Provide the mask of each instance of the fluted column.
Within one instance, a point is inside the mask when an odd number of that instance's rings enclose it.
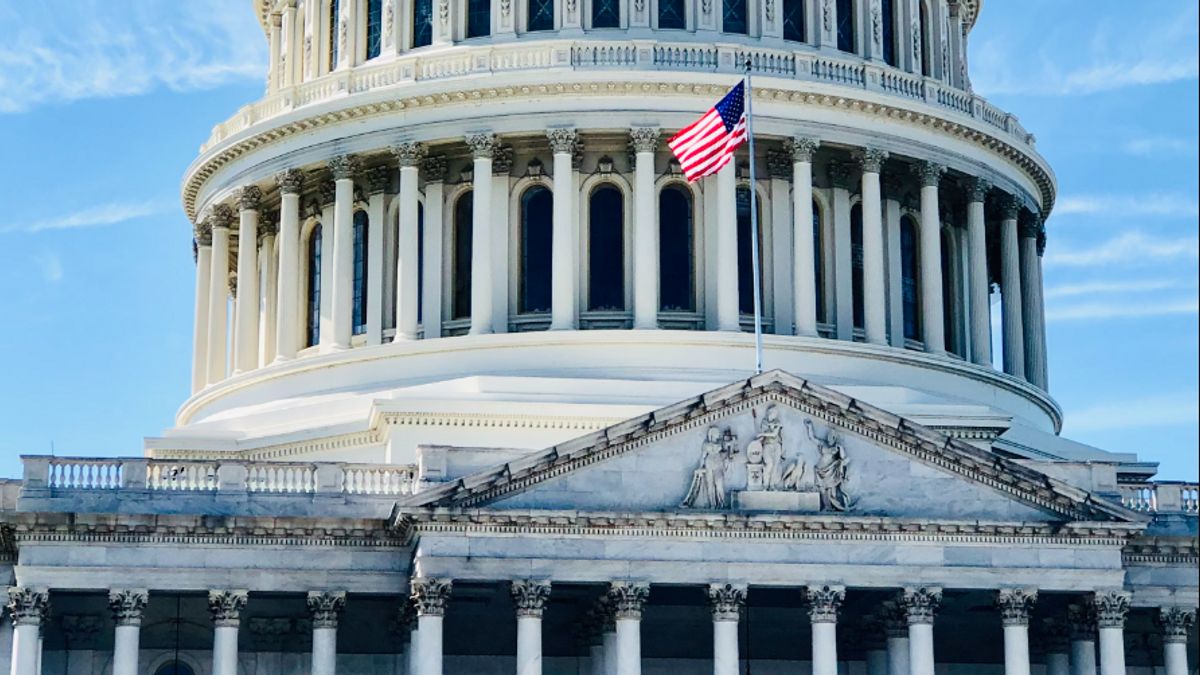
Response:
[[[716,277],[717,331],[740,331],[740,317],[738,279],[738,235],[736,201],[736,162],[729,162],[716,173],[717,204],[716,251],[717,268]]]
[[[214,384],[225,379],[226,371],[229,285],[229,228],[233,219],[232,209],[221,203],[214,208],[209,220],[212,242],[208,326],[208,371],[207,384]]]
[[[312,656],[311,675],[336,675],[337,642],[337,632],[339,616],[345,605],[345,592],[310,591],[307,595],[307,605],[312,625]]]
[[[1001,200],[1002,217],[1000,235],[1002,320],[1003,338],[1003,371],[1018,378],[1025,378],[1024,337],[1019,257],[1018,216],[1021,204],[1013,195],[1005,195]]]
[[[814,246],[813,215],[812,158],[819,143],[816,139],[798,136],[791,139],[793,182],[793,295],[795,335],[814,337],[818,335],[816,263],[816,252]]]
[[[411,582],[411,597],[415,607],[418,619],[418,626],[416,644],[418,664],[416,675],[443,675],[443,620],[452,585],[450,579],[426,578],[414,578]]]
[[[888,155],[885,151],[873,148],[866,148],[860,157],[863,224],[863,282],[864,331],[867,343],[883,345],[887,342],[886,293],[880,174],[881,168]]]
[[[329,161],[329,168],[335,180],[335,196],[332,234],[323,230],[323,242],[332,242],[332,276],[331,293],[332,339],[327,342],[335,349],[349,348],[353,329],[354,241],[353,215],[354,193],[354,179],[359,170],[358,160],[350,155],[340,155]],[[321,335],[321,345],[327,344],[324,330]]]
[[[109,594],[108,604],[115,624],[112,675],[139,675],[139,649],[142,615],[148,599],[148,593],[144,590],[111,590]]]
[[[383,319],[386,276],[384,269],[386,256],[385,233],[389,226],[386,222],[385,194],[392,183],[393,170],[387,166],[376,166],[367,173],[368,194],[367,199],[367,214],[369,226],[367,230],[365,267],[366,279],[365,338],[367,346],[382,344]]]
[[[192,393],[197,392],[207,384],[209,347],[208,342],[209,294],[211,290],[212,240],[211,223],[203,221],[196,225],[194,242],[196,249],[196,279],[194,317],[192,377]]]
[[[633,325],[635,329],[650,329],[658,327],[657,317],[659,306],[659,252],[658,221],[655,206],[655,154],[659,141],[660,129],[656,127],[635,127],[630,130],[632,148],[635,154],[633,247],[634,319]]]
[[[1070,638],[1070,669],[1071,675],[1096,675],[1097,669],[1095,640],[1096,636],[1095,614],[1090,605],[1082,604],[1068,606],[1067,618]]]
[[[712,584],[706,589],[712,615],[713,625],[713,646],[714,652],[713,669],[714,675],[738,675],[739,657],[738,629],[741,612],[745,602],[747,586],[730,584]]]
[[[1019,225],[1019,256],[1021,287],[1022,294],[1023,344],[1026,377],[1033,384],[1044,389],[1046,385],[1044,369],[1045,363],[1044,343],[1041,338],[1042,333],[1041,324],[1042,291],[1040,273],[1040,257],[1038,251],[1039,225],[1035,222],[1026,222]]]
[[[239,217],[237,267],[236,335],[234,343],[235,373],[246,372],[254,369],[257,364],[258,349],[257,340],[259,312],[258,303],[259,295],[257,250],[259,205],[261,200],[261,190],[256,186],[250,185],[242,188],[238,197]]]
[[[942,592],[940,588],[921,587],[905,589],[899,599],[906,610],[909,633],[909,656],[911,675],[934,675],[935,664],[933,634],[933,625],[936,612],[941,602]]]
[[[888,601],[883,604],[883,617],[886,640],[889,675],[910,675],[908,629],[907,612],[900,602]]]
[[[238,635],[240,624],[240,612],[246,605],[248,594],[245,590],[224,591],[211,589],[208,600],[210,613],[214,624],[214,640],[212,653],[213,663],[212,675],[238,675]]]
[[[275,335],[278,307],[277,303],[278,291],[278,259],[276,253],[276,242],[278,227],[278,212],[272,212],[264,215],[259,227],[259,267],[262,279],[260,284],[257,350],[257,367],[264,367],[274,361],[277,345]]]
[[[577,140],[577,134],[574,128],[553,128],[546,131],[553,154],[553,205],[552,238],[552,265],[551,330],[568,330],[576,327],[577,282],[578,266],[576,261],[578,248],[573,223],[575,185],[572,166],[572,158]]]
[[[414,340],[418,333],[418,290],[419,286],[418,253],[419,240],[418,231],[418,168],[425,155],[425,146],[416,142],[402,142],[393,147],[393,152],[398,161],[400,177],[398,219],[398,235],[399,251],[397,263],[396,300],[396,340]]]
[[[1003,629],[1005,662],[1005,675],[1030,675],[1029,639],[1028,632],[1029,619],[1032,608],[1037,598],[1037,591],[1032,589],[1000,589],[996,597],[996,603],[1001,615]]]
[[[41,627],[49,607],[49,595],[47,590],[22,587],[12,587],[8,589],[7,610],[14,627],[11,660],[11,675],[40,675],[40,653]]]
[[[1159,610],[1158,623],[1161,628],[1164,653],[1164,664],[1167,675],[1185,675],[1189,674],[1187,644],[1189,635],[1195,622],[1197,612],[1195,608],[1171,607],[1164,607]]]
[[[939,181],[946,167],[924,160],[917,167],[917,175],[921,182],[920,204],[921,210],[920,243],[920,279],[922,318],[922,338],[927,352],[938,354],[945,352],[943,288],[941,261],[941,239],[939,211]]]
[[[426,157],[423,165],[425,188],[423,231],[424,266],[423,273],[423,296],[421,312],[422,333],[425,339],[441,337],[442,306],[443,258],[443,210],[446,161],[444,156]]]
[[[845,597],[845,586],[806,587],[805,593],[812,630],[812,675],[838,675],[837,635],[838,612]]]
[[[517,675],[542,675],[542,615],[551,591],[550,581],[528,580],[512,581],[510,590],[516,612],[517,626],[516,671]]]
[[[300,192],[302,188],[303,174],[299,170],[291,169],[276,174],[275,179],[281,192],[279,238],[279,262],[278,269],[276,325],[275,331],[276,347],[275,360],[280,361],[294,358],[298,349],[300,288],[299,283]]]
[[[967,212],[968,264],[968,298],[970,318],[971,362],[989,367],[992,363],[991,350],[991,333],[985,214],[985,199],[992,186],[981,178],[971,178],[967,185],[968,203]]]
[[[1092,606],[1095,612],[1099,638],[1100,666],[1100,675],[1125,675],[1126,671],[1124,644],[1124,631],[1125,619],[1129,609],[1131,596],[1127,591],[1108,591],[1098,592],[1092,597]]]
[[[641,656],[640,627],[642,612],[650,590],[649,584],[632,582],[612,582],[608,591],[609,599],[612,604],[616,623],[616,675],[641,675]]]
[[[472,247],[471,314],[470,334],[484,334],[493,332],[492,319],[491,239],[492,177],[492,159],[497,143],[495,136],[488,133],[467,135],[465,139],[473,154],[472,229]]]

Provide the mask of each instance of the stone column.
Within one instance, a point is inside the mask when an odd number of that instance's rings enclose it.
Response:
[[[425,181],[425,193],[423,226],[424,230],[423,244],[425,265],[423,271],[423,296],[421,316],[422,332],[425,339],[441,337],[443,264],[443,222],[444,180],[446,172],[446,161],[444,156],[426,157],[423,166]]]
[[[491,238],[491,225],[490,214],[492,206],[492,158],[497,145],[496,137],[489,133],[466,135],[466,143],[471,149],[474,157],[472,203],[473,212],[472,233],[472,259],[471,316],[470,335],[493,333],[492,319]]]
[[[198,391],[206,385],[208,373],[208,325],[211,285],[210,279],[212,262],[212,237],[211,224],[205,220],[196,224],[194,241],[196,249],[196,281],[194,318],[192,380],[192,394]]]
[[[1089,605],[1070,605],[1068,609],[1068,625],[1070,637],[1070,661],[1071,675],[1096,675],[1097,669],[1095,648],[1096,628],[1094,613]]]
[[[276,248],[276,242],[278,230],[278,210],[264,216],[264,221],[259,228],[259,261],[262,277],[259,300],[258,359],[257,367],[264,367],[275,361],[277,344],[275,334],[278,310],[277,300],[278,296],[278,260]]]
[[[212,385],[226,378],[226,368],[229,286],[229,228],[233,219],[232,208],[220,203],[214,209],[208,220],[210,226],[212,247],[211,257],[208,328],[208,371],[207,384]]]
[[[616,622],[616,675],[641,675],[641,659],[640,626],[643,608],[650,590],[649,584],[643,583],[618,581],[612,582],[608,591],[609,599],[612,605]]]
[[[140,630],[143,611],[148,599],[147,590],[110,590],[109,595],[109,607],[112,613],[115,625],[112,675],[140,675],[138,662],[139,656]]]
[[[598,675],[617,675],[617,635],[615,611],[607,592],[598,599],[595,610],[599,623],[603,668]]]
[[[1046,618],[1044,621],[1041,633],[1045,644],[1045,669],[1046,675],[1071,675],[1069,633],[1066,625],[1062,621]]]
[[[1124,624],[1130,605],[1131,594],[1124,591],[1096,592],[1092,599],[1092,606],[1095,612],[1097,626],[1099,635],[1100,675],[1125,675],[1126,669],[1124,647]]]
[[[1045,361],[1044,344],[1041,338],[1041,322],[1042,292],[1040,274],[1040,257],[1038,251],[1039,222],[1025,222],[1020,225],[1019,260],[1022,297],[1021,302],[1023,326],[1023,346],[1025,361],[1025,373],[1028,380],[1036,386],[1046,389],[1044,370]]]
[[[932,587],[906,588],[901,595],[901,602],[906,611],[909,633],[909,660],[912,675],[934,675],[935,661],[934,654],[933,631],[934,618],[942,597],[942,589]]]
[[[307,604],[312,624],[312,656],[311,675],[336,675],[337,642],[337,632],[339,615],[344,607],[346,592],[328,592],[310,591],[307,595]]]
[[[838,675],[837,637],[837,624],[838,612],[845,597],[845,586],[807,587],[805,591],[812,631],[812,675]]]
[[[238,634],[240,623],[240,613],[247,603],[248,592],[244,590],[223,591],[212,589],[209,593],[209,608],[215,628],[212,654],[213,662],[213,675],[238,675]]]
[[[813,217],[812,158],[820,142],[812,138],[796,136],[791,141],[793,180],[793,295],[795,335],[814,337],[818,335],[816,264],[816,252],[814,248]]]
[[[1003,337],[1003,366],[1005,372],[1016,377],[1025,378],[1021,287],[1019,263],[1018,220],[1020,203],[1013,195],[1005,195],[1001,200],[1002,215],[1000,248],[1002,268],[1001,289]]]
[[[968,297],[970,320],[971,361],[977,365],[991,366],[991,337],[989,291],[985,221],[985,199],[992,186],[986,181],[973,177],[967,183],[968,204],[967,212],[968,266]]]
[[[298,349],[300,288],[299,281],[300,194],[303,181],[302,171],[290,169],[276,174],[275,178],[281,193],[279,240],[278,290],[275,333],[276,343],[275,360],[280,361],[294,358]]]
[[[239,217],[236,294],[238,299],[236,306],[235,364],[234,373],[253,371],[257,364],[258,349],[257,340],[259,311],[258,304],[259,295],[257,250],[259,205],[261,201],[261,191],[257,186],[249,185],[241,189],[238,197]]]
[[[736,175],[735,162],[731,161],[716,173],[717,202],[716,253],[716,285],[717,331],[740,331],[740,317],[738,279],[738,234],[736,204]]]
[[[1195,608],[1171,607],[1164,607],[1159,609],[1158,622],[1162,630],[1162,634],[1166,675],[1185,675],[1189,674],[1187,644],[1189,635],[1195,622],[1197,612]]]
[[[1000,589],[996,597],[996,603],[1001,615],[1004,639],[1005,675],[1030,675],[1030,663],[1028,627],[1030,614],[1037,597],[1037,591],[1033,589]]]
[[[392,183],[393,170],[386,166],[376,166],[367,173],[368,194],[366,211],[369,224],[366,241],[366,255],[365,264],[367,292],[365,322],[366,345],[377,345],[382,344],[383,318],[386,280],[385,267],[385,256],[388,252],[385,243],[385,231],[390,227],[386,220],[386,192]]]
[[[339,155],[328,162],[335,181],[335,200],[332,232],[323,229],[323,244],[330,241],[333,261],[331,289],[332,301],[331,313],[333,326],[330,344],[336,349],[349,349],[353,328],[354,236],[353,227],[354,179],[359,170],[359,163],[355,157],[348,155]],[[321,331],[321,344],[327,344],[326,333]]]
[[[907,611],[899,602],[888,601],[883,604],[883,620],[887,643],[888,671],[889,675],[910,675],[908,630]]]
[[[512,582],[510,591],[515,607],[517,624],[516,675],[542,675],[542,615],[551,590],[551,583],[547,581],[521,580]]]
[[[269,15],[268,44],[268,76],[267,89],[269,95],[278,91],[280,81],[282,76],[279,57],[280,53],[282,26],[282,14],[272,11]]]
[[[11,660],[11,675],[39,675],[41,626],[49,608],[49,595],[47,590],[22,587],[12,587],[8,589],[7,610],[14,626]]]
[[[712,613],[713,627],[713,648],[714,652],[713,667],[713,675],[739,675],[739,659],[738,626],[747,591],[747,585],[711,584],[706,591]]]
[[[933,162],[923,161],[916,166],[916,173],[921,182],[920,204],[921,208],[920,241],[920,273],[922,338],[927,352],[938,354],[945,353],[943,289],[941,262],[941,239],[939,209],[939,183],[945,167]]]
[[[887,342],[886,294],[880,170],[889,153],[875,148],[866,148],[860,157],[863,224],[863,286],[864,328],[866,342],[883,346]]]
[[[635,127],[630,130],[632,148],[635,154],[633,246],[634,320],[633,325],[634,329],[650,329],[659,327],[657,320],[659,305],[659,240],[655,185],[655,154],[659,141],[660,129],[656,127]]]
[[[301,53],[297,48],[297,44],[300,38],[296,35],[296,17],[297,11],[296,0],[285,0],[282,10],[282,39],[281,52],[279,64],[281,69],[280,82],[280,87],[289,87],[294,85],[298,78],[296,77],[297,67],[301,60]]]
[[[417,636],[413,643],[416,647],[417,661],[416,675],[443,675],[443,620],[452,585],[451,580],[434,578],[414,578],[411,582],[411,597],[415,607],[418,619]]]
[[[553,154],[552,292],[551,304],[552,312],[550,330],[573,330],[577,324],[577,285],[578,265],[576,260],[578,248],[573,221],[575,210],[575,184],[571,159],[577,143],[577,134],[574,128],[553,128],[546,131]]]
[[[850,214],[850,172],[846,164],[830,163],[828,167],[828,176],[832,188],[833,214],[833,225],[832,229],[833,247],[832,263],[834,274],[833,290],[834,296],[834,317],[837,339],[849,341],[853,339],[854,320],[853,303],[853,259]]]
[[[396,292],[395,340],[413,340],[418,336],[418,291],[419,283],[418,260],[418,248],[420,241],[418,235],[418,166],[425,156],[425,146],[416,142],[402,142],[391,148],[398,161],[400,177],[398,219],[398,250]]]

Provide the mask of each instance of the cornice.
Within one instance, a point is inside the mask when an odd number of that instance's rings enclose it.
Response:
[[[1162,566],[1172,566],[1183,565],[1193,567],[1200,565],[1200,538],[1185,536],[1175,536],[1173,537],[1136,537],[1127,542],[1122,552],[1122,557],[1125,565]]]

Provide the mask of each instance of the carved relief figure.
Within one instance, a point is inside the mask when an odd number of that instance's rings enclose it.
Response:
[[[811,420],[807,418],[804,422],[808,438],[818,447],[818,459],[814,469],[814,479],[821,498],[821,510],[845,511],[853,505],[844,490],[848,465],[844,448],[836,431],[831,428],[823,439],[817,437]]]
[[[692,483],[682,503],[684,508],[705,508],[716,509],[725,508],[727,504],[727,494],[725,477],[734,456],[738,454],[735,444],[736,438],[728,428],[723,431],[715,426],[708,428],[702,447],[700,465],[694,472]]]
[[[786,472],[783,460],[784,449],[783,442],[783,426],[780,420],[779,411],[775,405],[769,405],[760,424],[759,432],[746,448],[746,460],[748,467],[748,490],[768,490],[789,489],[785,485],[785,472],[789,479],[799,465],[803,474],[802,464],[792,465]],[[795,478],[792,482],[794,488]]]

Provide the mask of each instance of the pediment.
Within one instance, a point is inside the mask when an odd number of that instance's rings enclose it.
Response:
[[[1022,521],[1139,521],[1139,516],[1046,475],[851,398],[778,370],[643,415],[602,430],[414,495],[404,506],[640,512],[761,511],[963,520]]]

